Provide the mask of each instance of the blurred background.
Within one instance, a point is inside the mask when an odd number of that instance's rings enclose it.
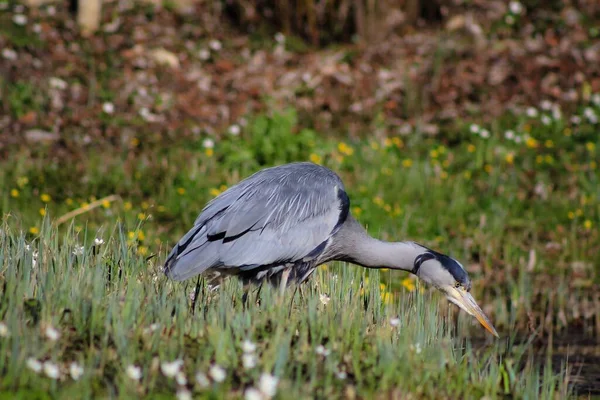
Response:
[[[501,330],[511,329],[537,338],[535,343],[555,342],[556,348],[577,341],[591,372],[584,384],[598,384],[600,317],[600,191],[598,166],[600,150],[600,4],[597,0],[549,1],[455,0],[282,0],[56,1],[34,0],[21,2],[0,0],[0,210],[6,223],[24,231],[32,241],[39,234],[45,219],[64,229],[71,227],[89,241],[110,234],[119,220],[132,249],[142,256],[160,257],[188,229],[206,201],[259,168],[304,159],[335,169],[346,182],[354,215],[374,234],[389,240],[413,239],[462,259],[473,277],[475,295]],[[414,289],[413,277],[388,272],[382,283],[389,297]]]

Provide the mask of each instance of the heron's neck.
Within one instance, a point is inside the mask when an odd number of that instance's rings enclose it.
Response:
[[[342,255],[341,259],[350,262],[369,268],[385,268],[412,271],[415,259],[426,250],[421,246],[413,242],[388,242],[376,239],[368,235],[360,225],[355,221],[348,221],[350,225],[340,231],[343,237],[340,237],[343,247]]]

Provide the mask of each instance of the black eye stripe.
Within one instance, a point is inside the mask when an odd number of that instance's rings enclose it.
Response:
[[[431,253],[423,253],[415,258],[414,265],[412,272],[415,276],[418,272],[423,262],[430,260],[435,258],[435,255]]]

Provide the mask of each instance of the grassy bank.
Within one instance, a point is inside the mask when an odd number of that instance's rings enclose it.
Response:
[[[177,284],[166,280],[159,270],[161,257],[148,259],[137,254],[122,226],[111,227],[104,242],[82,244],[80,235],[71,230],[61,234],[46,224],[34,242],[5,224],[0,237],[0,262],[3,289],[0,304],[3,326],[0,349],[1,390],[16,391],[21,398],[116,396],[126,399],[148,394],[153,398],[192,394],[205,398],[248,396],[252,389],[269,391],[274,385],[278,398],[353,397],[477,398],[513,395],[522,398],[549,398],[566,395],[565,374],[556,375],[534,363],[526,345],[514,345],[511,337],[492,342],[475,352],[466,341],[448,332],[451,321],[440,313],[433,296],[416,291],[388,298],[376,272],[367,276],[364,270],[344,264],[321,269],[302,294],[289,291],[282,300],[272,288],[262,288],[259,306],[253,302],[245,310],[240,303],[242,285],[230,279],[216,289],[204,284]],[[278,377],[275,385],[262,374]]]

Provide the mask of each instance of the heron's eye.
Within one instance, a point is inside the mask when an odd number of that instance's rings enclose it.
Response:
[[[461,287],[462,286],[461,283],[457,282],[456,282],[454,286],[456,287],[454,288],[458,288],[457,289]]]

